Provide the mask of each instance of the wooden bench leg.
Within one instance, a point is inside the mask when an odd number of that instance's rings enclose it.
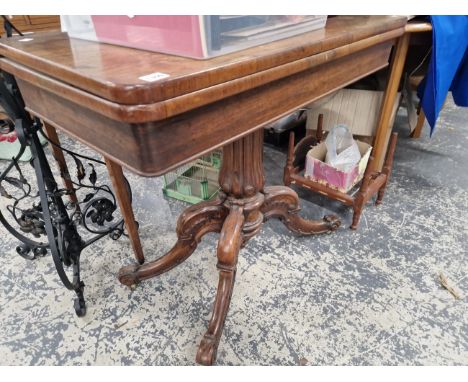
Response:
[[[79,206],[77,198],[73,184],[71,180],[66,162],[63,152],[60,148],[60,141],[55,128],[52,126],[44,122],[45,133],[49,139],[52,143],[51,145],[53,156],[59,166],[60,172],[65,188],[70,192],[69,197],[70,201],[75,204],[79,211]]]
[[[419,110],[417,123],[415,128],[411,134],[410,137],[413,138],[420,138],[423,126],[424,126],[425,118],[425,114],[422,108],[420,107],[419,106]]]
[[[384,166],[382,172],[386,176],[385,181],[381,188],[379,189],[377,198],[375,204],[377,205],[381,204],[385,191],[388,182],[390,177],[393,165],[393,159],[397,141],[398,133],[392,133],[391,141],[389,147],[386,158]]]
[[[379,172],[383,165],[385,153],[387,149],[388,140],[393,126],[391,125],[394,106],[403,69],[409,44],[409,33],[406,33],[398,39],[395,51],[391,61],[391,67],[390,74],[382,103],[378,121],[376,134],[373,151],[374,159],[373,170]]]
[[[118,164],[107,158],[105,158],[106,165],[111,179],[116,196],[130,240],[136,260],[141,264],[143,264],[145,260],[139,236],[137,224],[135,220],[131,203],[125,179],[123,174],[122,167]]]

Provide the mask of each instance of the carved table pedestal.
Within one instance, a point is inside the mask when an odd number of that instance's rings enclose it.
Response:
[[[225,146],[223,150],[223,162],[219,177],[219,183],[222,190],[216,200],[204,202],[190,207],[180,215],[177,225],[177,242],[169,252],[156,260],[142,265],[132,265],[124,267],[120,270],[119,277],[120,282],[129,286],[136,284],[141,281],[161,274],[180,264],[192,254],[203,235],[209,232],[219,232],[220,236],[217,249],[217,267],[219,271],[219,279],[218,288],[208,329],[200,343],[196,358],[199,364],[210,365],[216,360],[216,354],[229,306],[234,285],[239,250],[259,231],[262,224],[271,217],[279,218],[290,230],[304,235],[330,232],[338,228],[340,223],[337,217],[330,215],[319,221],[305,220],[298,215],[299,209],[298,197],[295,191],[285,186],[264,187],[263,154],[263,130],[260,129],[241,139]]]

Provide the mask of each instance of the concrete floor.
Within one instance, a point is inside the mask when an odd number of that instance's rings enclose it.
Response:
[[[268,222],[240,253],[237,281],[218,355],[218,365],[468,365],[468,317],[466,292],[468,288],[468,170],[468,112],[448,102],[442,114],[434,138],[428,139],[427,125],[420,140],[408,139],[404,116],[397,118],[397,129],[400,133],[392,177],[382,206],[367,205],[357,232],[350,231],[351,211],[340,204],[300,189],[303,216],[315,219],[332,212],[342,217],[342,226],[335,234],[312,237],[295,237],[278,221]],[[193,365],[198,344],[207,326],[217,283],[215,250],[217,235],[206,236],[194,255],[179,267],[159,277],[144,282],[133,290],[119,284],[115,276],[120,266],[132,262],[131,247],[126,237],[114,242],[106,237],[83,252],[82,268],[88,312],[85,318],[76,317],[72,308],[72,293],[64,289],[55,273],[50,256],[31,262],[24,260],[15,253],[16,241],[0,226],[0,365]],[[187,205],[162,197],[162,178],[146,179],[128,174],[134,193],[135,210],[147,259],[152,259],[168,250],[175,241],[174,227],[177,217]],[[265,163],[267,184],[281,184],[285,154],[266,146]],[[438,275],[442,270],[464,294],[458,301],[438,283]],[[65,139],[81,151],[90,151]]]

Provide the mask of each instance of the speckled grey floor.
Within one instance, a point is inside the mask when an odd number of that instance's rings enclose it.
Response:
[[[270,221],[240,254],[237,281],[218,355],[218,365],[412,365],[468,365],[468,317],[466,299],[457,300],[438,283],[438,271],[446,273],[466,295],[468,288],[468,170],[468,110],[456,108],[449,102],[442,114],[435,137],[416,140],[407,139],[403,116],[398,119],[401,135],[396,152],[393,175],[383,205],[366,207],[358,232],[349,231],[351,211],[339,204],[299,189],[304,217],[317,218],[331,211],[343,218],[343,226],[334,234],[315,237],[294,237],[280,222]],[[82,254],[82,267],[88,311],[85,318],[76,317],[71,306],[72,294],[61,286],[49,256],[30,263],[14,252],[16,241],[0,226],[0,365],[193,365],[199,341],[207,326],[217,283],[215,248],[217,235],[206,236],[195,254],[179,267],[159,277],[146,281],[133,290],[119,284],[115,276],[120,266],[133,261],[128,239],[99,241]],[[162,198],[162,179],[145,179],[129,174],[134,193],[135,210],[147,259],[152,259],[168,250],[175,241],[175,219],[185,207],[183,203]],[[265,165],[268,184],[280,184],[285,155],[271,148],[265,148]]]

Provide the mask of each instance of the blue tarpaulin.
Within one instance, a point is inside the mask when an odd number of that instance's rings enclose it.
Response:
[[[431,59],[427,74],[420,86],[418,90],[418,94],[421,100],[421,105],[431,128],[431,136],[435,128],[437,118],[449,91],[451,91],[456,105],[468,107],[468,16],[430,16],[430,20],[433,28],[433,46],[431,54]]]

